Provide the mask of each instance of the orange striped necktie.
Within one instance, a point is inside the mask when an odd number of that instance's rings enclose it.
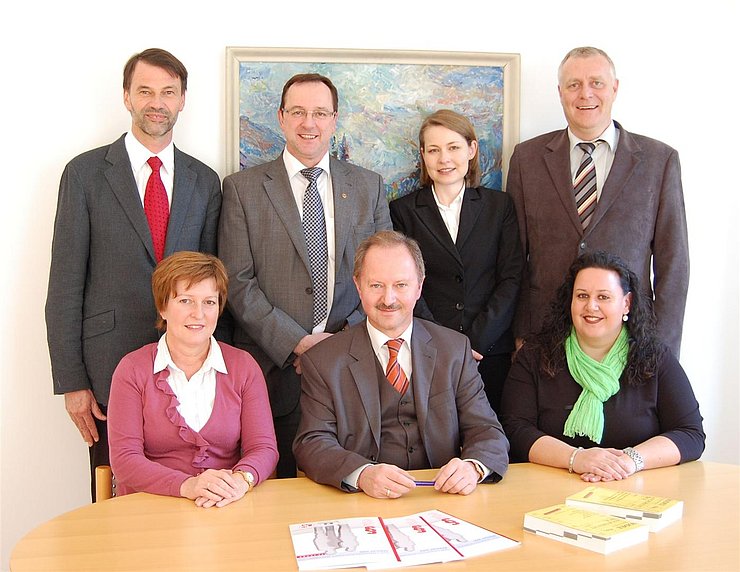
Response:
[[[391,384],[400,394],[404,394],[408,387],[409,383],[408,378],[398,362],[398,353],[403,343],[403,339],[399,338],[397,339],[390,339],[386,342],[389,352],[389,361],[386,370],[386,377]]]

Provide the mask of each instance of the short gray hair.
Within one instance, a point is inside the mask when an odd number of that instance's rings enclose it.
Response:
[[[605,58],[609,64],[613,77],[616,81],[616,75],[615,66],[612,60],[605,51],[595,47],[586,46],[582,47],[577,47],[569,51],[565,56],[561,62],[558,69],[558,83],[560,83],[561,79],[562,68],[569,59],[574,58],[584,58],[597,56],[601,56]]]

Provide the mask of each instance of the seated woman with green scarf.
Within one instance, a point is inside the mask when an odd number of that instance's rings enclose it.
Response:
[[[500,418],[511,445],[511,462],[531,462],[566,469],[588,482],[621,480],[641,470],[678,464],[699,458],[704,449],[705,439],[699,406],[684,370],[669,350],[657,340],[651,300],[640,290],[637,277],[619,257],[602,252],[591,252],[581,256],[572,265],[540,333],[528,339],[518,353],[505,383]]]

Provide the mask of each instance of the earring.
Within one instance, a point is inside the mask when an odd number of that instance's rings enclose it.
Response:
[[[629,317],[628,313],[624,313],[626,314],[623,314],[622,319],[623,322],[627,322],[629,318]]]

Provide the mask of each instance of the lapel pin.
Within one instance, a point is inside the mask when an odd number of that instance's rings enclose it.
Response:
[[[344,200],[345,199],[347,198],[347,194],[346,193],[342,193],[341,196]]]

